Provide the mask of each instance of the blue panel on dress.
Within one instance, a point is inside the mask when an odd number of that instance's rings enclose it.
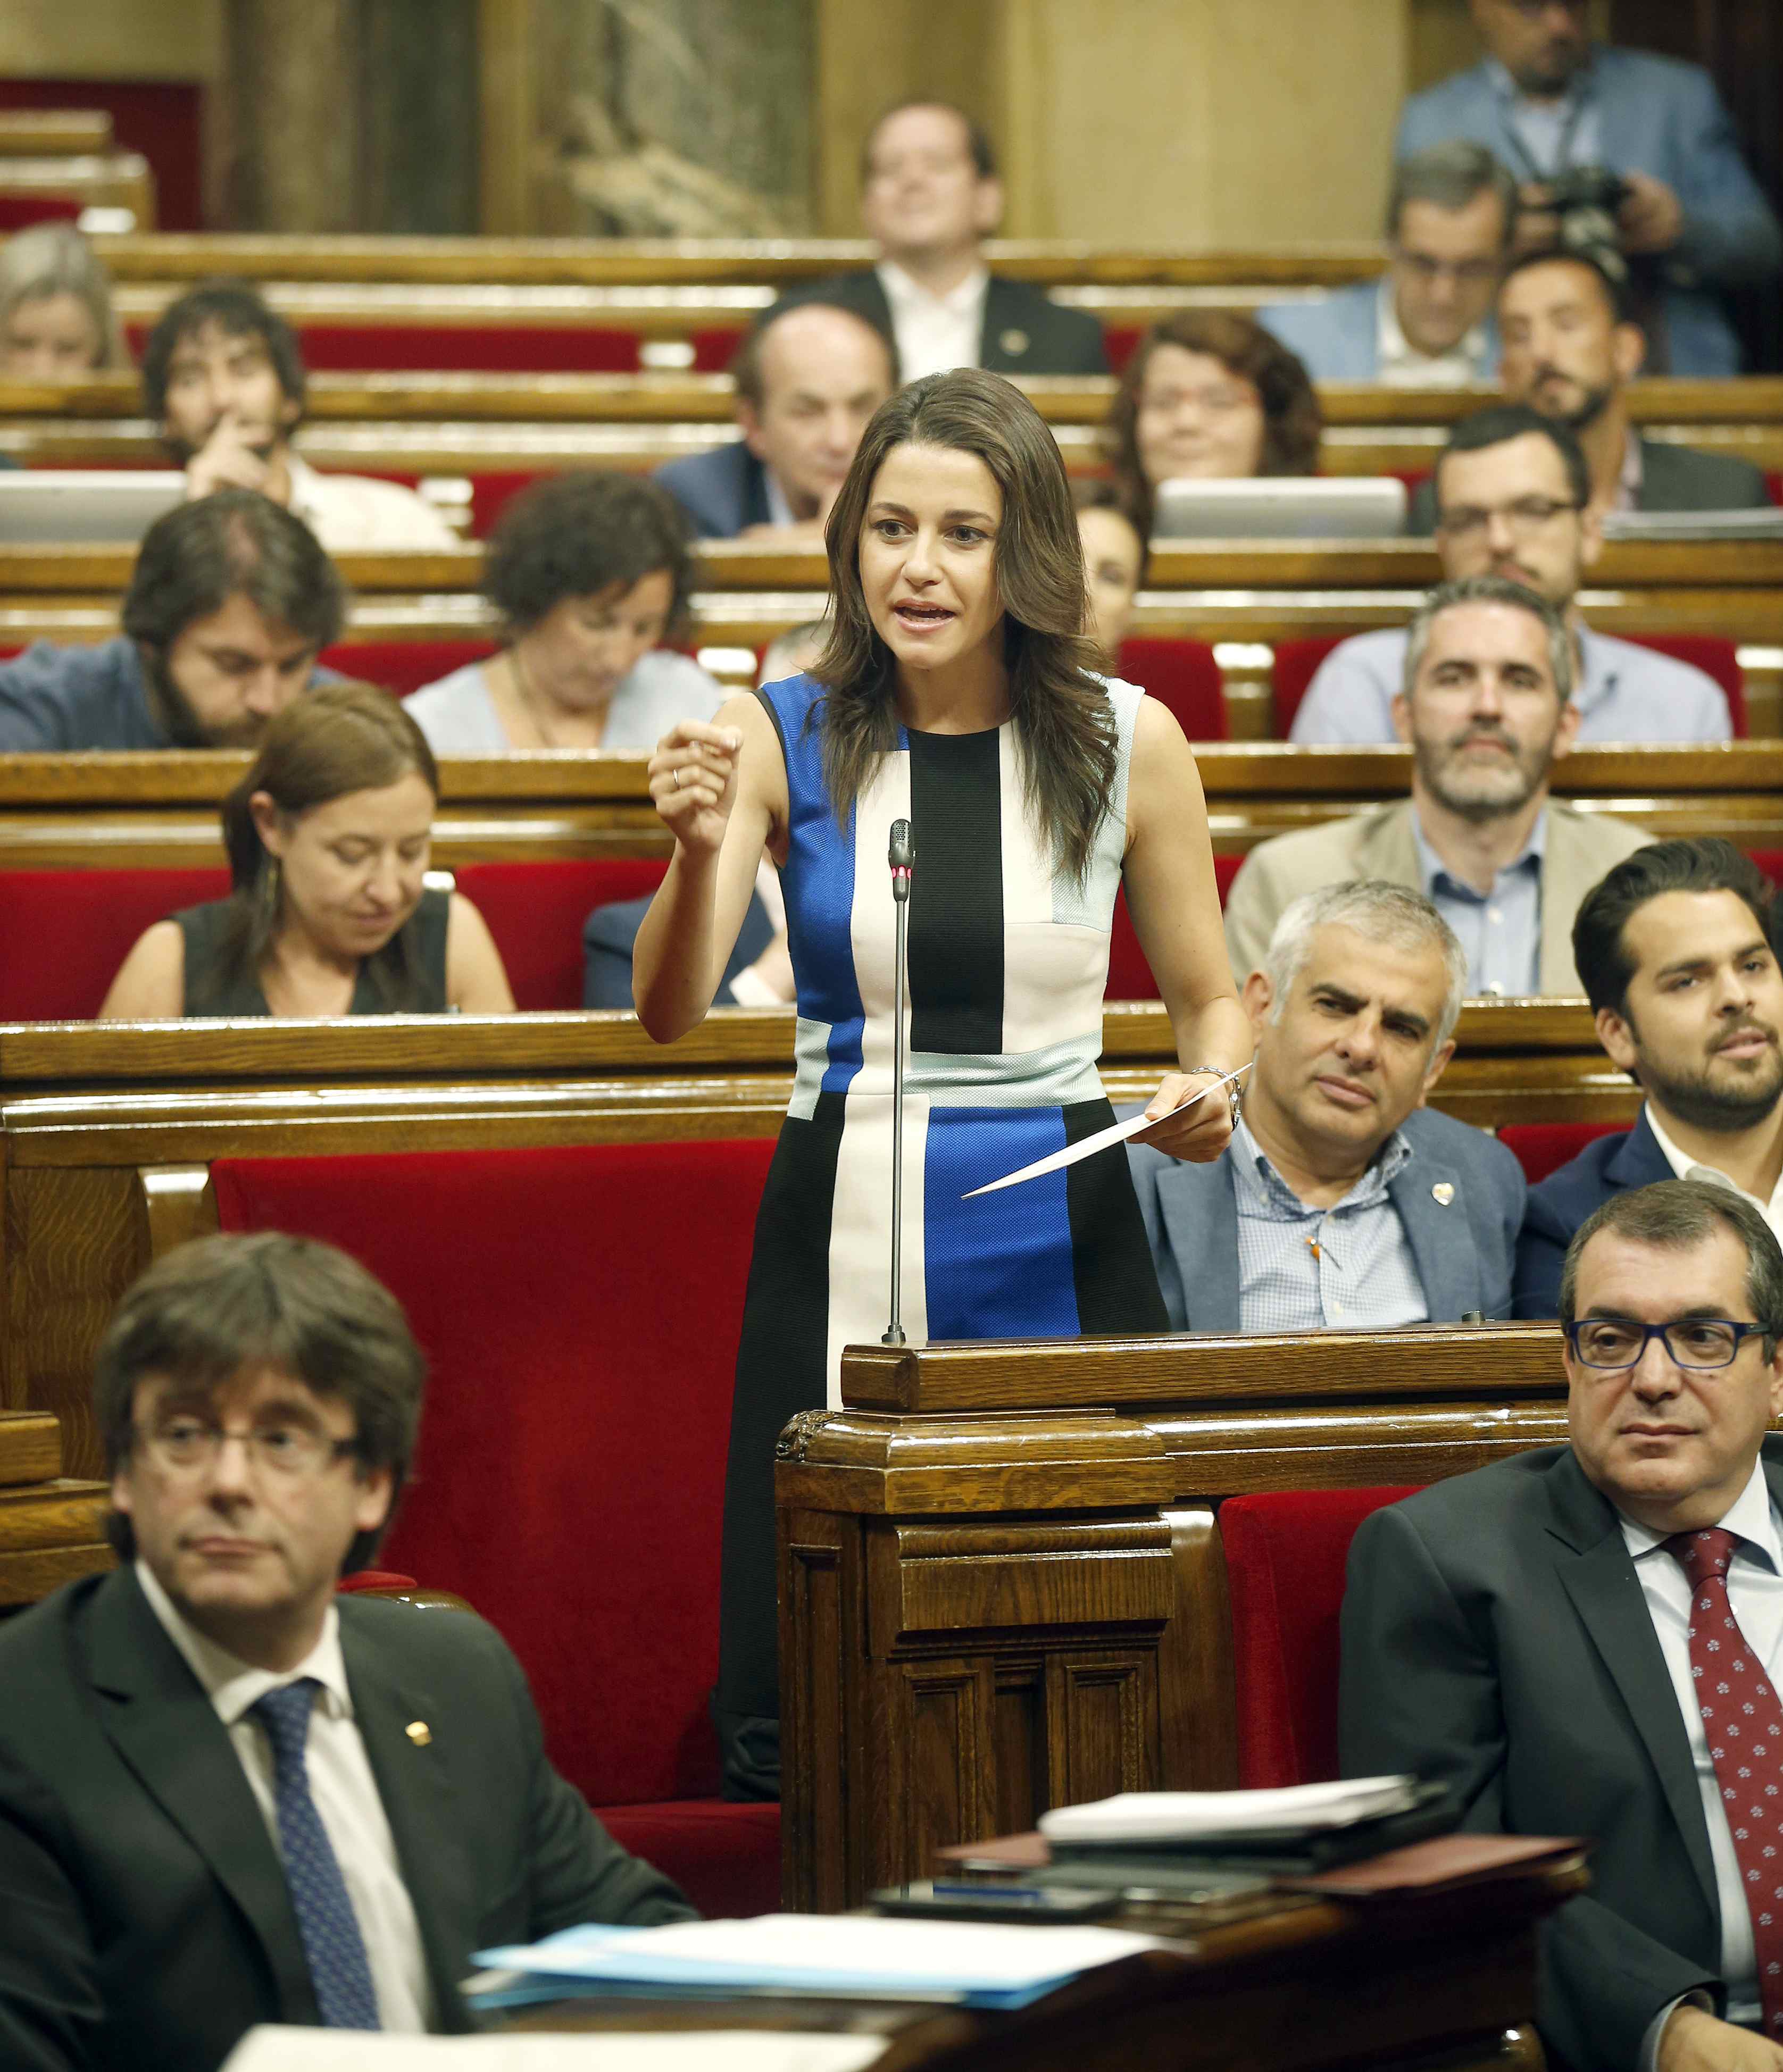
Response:
[[[969,1339],[1017,1336],[1074,1336],[1080,1334],[1065,1172],[1055,1172],[1011,1189],[966,1202],[963,1194],[1065,1146],[1064,1117],[1057,1108],[931,1108],[924,1147],[924,1244],[929,1334],[932,1339]]]
[[[795,961],[798,1012],[807,1019],[829,1026],[828,1063],[821,1091],[844,1094],[862,1066],[864,1013],[854,971],[852,920],[854,887],[854,816],[851,805],[846,824],[838,823],[823,778],[821,730],[812,717],[813,708],[824,694],[823,687],[803,674],[760,692],[778,720],[787,769],[790,817],[789,854],[781,878]]]

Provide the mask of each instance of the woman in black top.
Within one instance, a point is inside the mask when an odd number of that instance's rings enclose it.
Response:
[[[461,894],[425,887],[438,775],[426,740],[397,701],[372,685],[340,682],[317,687],[281,711],[269,727],[253,767],[223,804],[223,828],[234,888],[229,898],[187,910],[150,927],[134,947],[106,997],[100,1018],[143,1019],[200,1016],[321,1017],[377,1013],[513,1012],[514,1004],[500,959],[480,914]]]

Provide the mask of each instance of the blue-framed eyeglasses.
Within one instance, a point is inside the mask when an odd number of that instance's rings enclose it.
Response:
[[[1674,1363],[1682,1368],[1712,1369],[1730,1365],[1746,1338],[1764,1334],[1765,1326],[1758,1323],[1720,1318],[1686,1318],[1655,1324],[1615,1318],[1578,1319],[1563,1327],[1572,1355],[1582,1365],[1600,1369],[1625,1369],[1638,1364],[1652,1338],[1660,1338]]]

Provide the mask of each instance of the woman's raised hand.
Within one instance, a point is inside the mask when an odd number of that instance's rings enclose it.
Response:
[[[699,721],[680,721],[660,740],[648,766],[651,795],[657,812],[683,849],[694,853],[715,854],[721,846],[735,795],[736,771],[743,736],[736,728],[722,728]]]

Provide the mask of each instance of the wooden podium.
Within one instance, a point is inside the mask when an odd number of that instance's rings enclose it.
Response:
[[[1030,1828],[1045,1809],[1129,1790],[1223,1787],[1236,1782],[1229,1626],[1215,1509],[1225,1496],[1261,1490],[1423,1483],[1566,1435],[1559,1328],[1530,1325],[1428,1326],[1303,1338],[1199,1336],[853,1348],[843,1355],[842,1411],[803,1413],[781,1435],[776,1472],[785,1903],[818,1912],[856,1906],[871,1888],[929,1874],[937,1847]]]

